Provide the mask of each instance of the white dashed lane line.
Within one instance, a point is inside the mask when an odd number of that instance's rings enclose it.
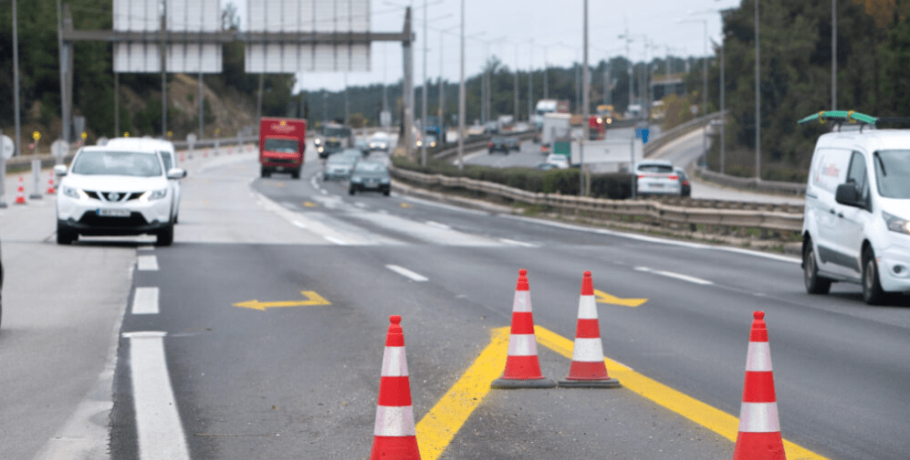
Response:
[[[139,452],[139,458],[143,460],[191,460],[169,376],[164,349],[165,332],[125,332],[124,337],[130,339],[130,365]]]
[[[696,284],[703,285],[713,285],[714,283],[710,281],[686,275],[670,272],[658,270],[654,270],[647,267],[635,267],[635,270],[638,271],[656,274],[662,276],[668,277],[685,281]]]
[[[154,255],[141,255],[137,257],[137,266],[138,270],[143,271],[156,271],[159,269],[156,256]]]
[[[426,221],[426,224],[430,226],[446,230],[450,230],[451,228],[450,226],[433,221]]]
[[[134,296],[132,308],[132,314],[137,315],[142,315],[159,314],[159,287],[137,287]]]
[[[347,245],[348,243],[343,240],[329,236],[324,236],[325,239],[335,244],[340,245]]]
[[[529,243],[503,238],[502,237],[499,241],[507,244],[524,247],[530,248],[534,248],[538,247],[537,245]]]
[[[428,281],[428,278],[402,267],[395,265],[386,265],[387,268],[393,271],[414,281],[419,282],[424,282]]]
[[[291,223],[294,225],[300,228],[306,229],[307,227],[307,225],[299,221],[295,220]]]

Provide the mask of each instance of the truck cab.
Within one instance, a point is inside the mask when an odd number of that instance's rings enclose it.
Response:
[[[353,133],[350,127],[336,123],[327,123],[322,127],[321,131],[314,141],[319,157],[323,159],[336,152],[354,147]]]

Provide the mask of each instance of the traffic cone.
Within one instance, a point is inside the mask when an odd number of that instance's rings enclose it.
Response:
[[[181,151],[180,154],[180,160],[181,162],[185,161],[185,151]]]
[[[24,185],[24,181],[22,176],[20,176],[16,199],[15,200],[15,204],[26,204]]]
[[[557,384],[549,379],[545,379],[541,372],[537,353],[529,285],[526,275],[528,270],[520,269],[516,290],[514,297],[512,319],[508,353],[505,370],[501,378],[492,382],[491,388],[498,389],[531,388],[554,388]]]
[[[621,386],[618,380],[609,377],[605,363],[596,304],[593,288],[593,283],[590,271],[585,271],[579,300],[577,326],[572,360],[568,377],[558,382],[560,387],[609,388],[616,388]]]
[[[374,430],[374,437],[370,459],[409,460],[419,460],[420,456],[416,436],[405,350],[403,332],[400,325],[401,316],[391,315],[383,359],[377,409]]]
[[[764,312],[755,310],[750,336],[746,366],[745,379],[738,435],[732,460],[786,460],[780,429],[767,329],[764,320]]]
[[[204,153],[203,157],[206,158],[208,157],[208,148],[206,148],[204,149]]]
[[[54,181],[53,176],[53,172],[49,177],[48,187],[46,191],[47,194],[52,194],[56,193]]]

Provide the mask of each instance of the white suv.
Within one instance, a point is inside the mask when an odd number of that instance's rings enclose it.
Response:
[[[85,147],[78,151],[68,172],[64,164],[54,167],[55,174],[62,179],[58,190],[56,206],[58,244],[70,244],[81,235],[127,235],[156,234],[158,245],[170,245],[173,240],[174,223],[173,219],[176,202],[169,180],[185,177],[185,171],[175,168],[167,170],[160,155],[154,151],[147,151],[107,147]]]
[[[122,137],[111,139],[107,142],[106,146],[127,150],[151,150],[160,153],[166,171],[178,167],[176,151],[172,142],[160,139],[146,138],[136,138]],[[179,221],[179,214],[181,193],[180,182],[176,179],[171,179],[169,182],[175,198],[174,216],[173,220],[176,225]]]
[[[826,294],[832,282],[843,281],[861,284],[865,303],[876,304],[885,300],[888,293],[910,292],[910,130],[878,130],[865,126],[861,129],[825,134],[817,142],[809,171],[803,229],[803,266],[806,291],[812,294]]]

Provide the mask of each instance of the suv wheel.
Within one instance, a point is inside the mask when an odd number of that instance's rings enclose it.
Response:
[[[818,270],[811,239],[808,239],[805,244],[803,255],[804,281],[807,293],[812,294],[826,294],[830,291],[832,280],[818,276]]]
[[[885,301],[886,295],[882,289],[880,283],[878,269],[873,250],[870,247],[863,251],[863,268],[862,279],[863,297],[865,302],[870,305],[878,305]]]
[[[72,243],[78,239],[78,235],[73,229],[58,222],[57,229],[57,243],[60,245],[68,245]]]
[[[174,228],[173,223],[156,232],[156,246],[169,246],[173,243],[174,235]]]

